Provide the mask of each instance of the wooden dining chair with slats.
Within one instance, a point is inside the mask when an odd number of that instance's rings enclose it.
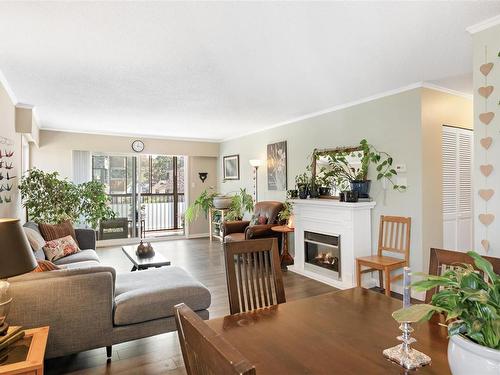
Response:
[[[378,246],[377,255],[356,258],[357,281],[357,285],[361,287],[362,274],[369,272],[378,271],[379,275],[379,284],[382,289],[384,286],[384,275],[385,277],[385,295],[391,296],[391,283],[403,277],[401,274],[392,277],[390,273],[394,270],[409,266],[410,245],[411,217],[386,216],[382,215],[380,219]],[[384,255],[386,252],[402,254],[402,258],[394,257]],[[363,270],[362,267],[369,267]]]
[[[235,242],[228,242],[224,244],[227,283],[230,308],[230,313],[235,314],[286,302],[279,257],[277,240],[268,238]]]
[[[188,375],[256,375],[255,367],[235,348],[218,333],[214,331],[193,311],[186,304],[182,303],[175,306],[175,317],[181,349],[185,365],[186,371]]]
[[[440,276],[449,269],[458,264],[471,264],[477,269],[474,264],[474,260],[470,256],[463,252],[440,249],[435,248],[431,248],[430,252],[429,273],[431,275]],[[484,256],[483,258],[489,261],[493,266],[493,270],[496,274],[500,274],[500,258]],[[433,288],[426,292],[425,302],[427,303],[431,302],[432,297],[438,290],[438,288]],[[483,272],[477,270],[481,273]]]

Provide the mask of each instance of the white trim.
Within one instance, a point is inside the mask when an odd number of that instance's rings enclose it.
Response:
[[[187,239],[192,239],[203,238],[207,238],[209,237],[209,233],[207,232],[208,233],[191,234],[187,235],[186,238]]]
[[[412,90],[419,88],[427,88],[471,99],[472,95],[425,82],[421,81],[395,89],[376,94],[371,96],[354,101],[332,107],[319,111],[311,113],[265,127],[236,136],[226,138],[221,141],[223,142],[236,139],[268,130],[319,116],[365,103]]]
[[[0,83],[2,84],[8,95],[13,104],[13,105],[17,105],[18,101],[18,100],[12,89],[8,83],[8,81],[0,69]]]
[[[222,139],[216,139],[194,138],[180,137],[164,136],[154,135],[140,134],[119,132],[97,131],[86,131],[80,130],[59,128],[43,127],[42,128],[39,123],[39,130],[81,134],[100,135],[129,138],[140,139],[154,139],[167,140],[189,142],[198,142],[215,143],[219,143],[223,141]]]
[[[422,88],[426,88],[442,92],[453,95],[462,97],[468,99],[473,99],[473,95],[459,91],[458,91],[441,86],[431,83],[427,82],[423,82],[422,84]]]
[[[470,33],[470,34],[474,34],[500,24],[500,15],[498,15],[491,18],[482,21],[466,28],[466,31]]]
[[[183,235],[169,235],[171,236],[140,238],[137,237],[135,238],[111,239],[107,240],[96,240],[96,248],[114,247],[118,247],[137,244],[142,240],[142,241],[154,243],[159,242],[178,240],[185,240],[187,236]]]

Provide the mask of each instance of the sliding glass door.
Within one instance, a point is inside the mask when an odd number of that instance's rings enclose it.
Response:
[[[122,231],[121,237],[139,237],[143,238],[160,237],[175,234],[183,234],[183,216],[185,208],[184,178],[185,174],[185,161],[183,156],[158,155],[111,155],[99,153],[92,156],[93,179],[101,182],[105,185],[111,201],[111,205],[117,216],[116,220],[104,224],[115,228],[106,228],[102,231],[103,239],[118,237],[119,227],[124,228],[127,224],[127,231]]]

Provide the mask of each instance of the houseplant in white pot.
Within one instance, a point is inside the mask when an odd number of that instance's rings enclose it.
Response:
[[[448,361],[453,375],[478,374],[487,375],[500,374],[500,276],[494,273],[492,264],[471,250],[468,255],[473,258],[476,268],[484,273],[484,277],[476,271],[472,265],[466,264],[458,264],[449,269],[440,276],[426,275],[424,279],[412,284],[413,289],[418,292],[426,291],[436,287],[443,288],[432,296],[431,304],[419,304],[394,312],[393,316],[398,322],[429,319],[435,312],[444,313],[448,324],[448,331],[450,338],[448,348]]]

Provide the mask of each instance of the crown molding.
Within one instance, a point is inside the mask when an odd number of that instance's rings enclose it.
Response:
[[[6,91],[9,97],[13,104],[13,105],[17,105],[18,104],[18,100],[15,94],[14,93],[2,71],[0,69],[0,82]]]
[[[426,88],[454,95],[470,99],[474,98],[472,95],[440,86],[425,82],[417,82],[396,89],[383,92],[364,98],[354,101],[328,108],[327,109],[311,113],[282,122],[239,135],[223,139],[222,142],[233,140],[239,138],[286,125],[326,114],[358,105],[379,99],[398,94],[415,89],[422,88]]]
[[[474,34],[500,24],[500,15],[498,15],[491,18],[482,21],[466,28],[466,31],[470,33],[470,34]]]

